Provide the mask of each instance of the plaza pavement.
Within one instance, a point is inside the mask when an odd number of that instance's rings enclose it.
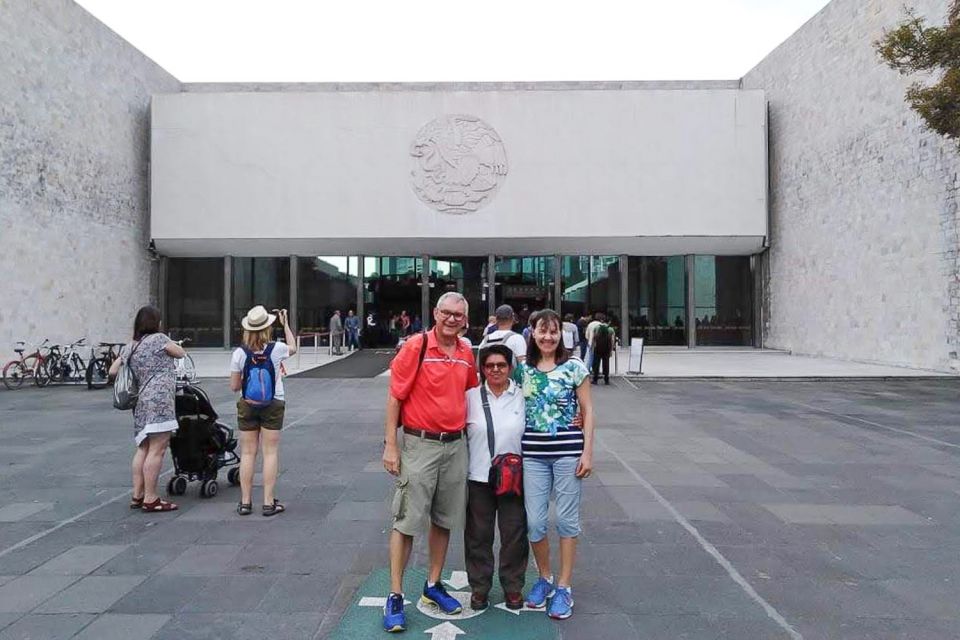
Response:
[[[633,382],[617,378],[614,386],[595,388],[599,430],[594,477],[585,483],[583,506],[584,529],[574,583],[575,611],[572,619],[546,627],[561,639],[889,639],[937,640],[960,637],[960,385],[956,380],[788,382],[722,381]],[[359,585],[387,565],[388,504],[392,483],[379,464],[385,380],[288,379],[288,407],[279,492],[290,511],[275,518],[234,516],[238,490],[223,483],[218,497],[202,501],[193,485],[175,513],[146,515],[127,509],[131,431],[129,415],[111,409],[108,393],[66,387],[0,392],[0,639],[301,638],[381,637],[376,628],[347,634],[340,621],[355,618],[360,597]],[[224,378],[204,381],[225,421],[233,421],[232,402]],[[449,569],[462,569],[462,543],[451,548]],[[425,638],[421,613],[410,612],[417,626],[405,636]],[[460,640],[484,637],[466,620]],[[413,565],[425,564],[423,543],[416,545]],[[376,625],[376,610],[364,614]]]

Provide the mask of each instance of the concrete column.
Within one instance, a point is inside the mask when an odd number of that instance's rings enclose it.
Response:
[[[421,285],[421,318],[424,329],[428,328],[431,324],[432,316],[430,313],[430,277],[429,262],[430,256],[424,253],[421,257],[422,262]]]
[[[358,263],[357,272],[356,303],[356,313],[360,320],[360,325],[362,329],[366,326],[365,321],[364,298],[364,256],[358,254],[357,259]],[[349,268],[349,259],[348,266]]]
[[[629,302],[629,282],[628,255],[619,255],[619,262],[620,284],[620,307],[621,329],[620,339],[623,346],[629,346],[630,341]]]
[[[168,306],[167,298],[168,284],[169,258],[162,256],[159,258],[158,271],[158,298],[157,302],[161,315],[161,320],[165,333],[169,329]]]
[[[553,257],[553,275],[554,297],[554,309],[562,318],[562,271],[561,256],[555,254]]]
[[[299,298],[299,280],[298,257],[294,255],[289,256],[290,261],[289,270],[289,305],[288,310],[290,326],[295,330],[298,325],[298,315],[297,311]]]
[[[695,287],[695,255],[685,255],[685,274],[686,312],[687,344],[688,348],[696,347]]]
[[[497,304],[496,301],[496,284],[495,280],[496,274],[496,256],[492,254],[487,256],[487,282],[488,286],[487,290],[488,300],[488,316],[494,315]]]
[[[232,304],[232,256],[224,256],[224,269],[223,324],[223,347],[227,349],[231,346]]]

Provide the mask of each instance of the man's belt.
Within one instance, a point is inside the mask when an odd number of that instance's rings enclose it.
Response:
[[[424,439],[445,442],[455,441],[461,438],[463,435],[464,430],[453,432],[431,432],[404,426],[403,429],[404,433],[413,436]]]

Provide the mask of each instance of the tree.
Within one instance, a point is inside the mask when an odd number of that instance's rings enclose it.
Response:
[[[920,82],[913,83],[906,92],[906,100],[932,130],[960,144],[960,0],[953,0],[948,12],[947,23],[942,26],[930,26],[911,9],[906,9],[907,19],[893,30],[885,30],[882,38],[875,42],[874,46],[880,58],[891,68],[905,75],[922,71],[939,75],[939,81],[928,86]]]

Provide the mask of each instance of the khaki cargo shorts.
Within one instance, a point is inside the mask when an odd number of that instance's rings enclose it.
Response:
[[[278,430],[282,429],[285,410],[285,401],[274,399],[271,404],[263,407],[256,407],[248,403],[241,397],[237,402],[238,425],[239,431],[256,431],[261,429]]]
[[[429,440],[404,434],[400,452],[400,470],[392,503],[393,528],[405,535],[414,536],[422,534],[428,521],[442,528],[450,530],[463,528],[466,506],[466,484],[468,469],[468,458],[465,433],[459,440],[444,442]]]

